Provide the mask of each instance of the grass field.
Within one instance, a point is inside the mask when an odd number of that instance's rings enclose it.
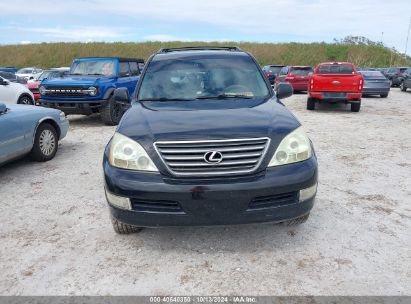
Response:
[[[207,45],[236,45],[252,53],[262,65],[270,63],[304,65],[314,66],[320,62],[327,61],[350,61],[358,66],[379,67],[411,65],[411,58],[406,59],[401,55],[387,48],[376,45],[369,45],[313,43],[308,44],[298,43],[284,43],[280,44],[239,42],[211,43],[197,42],[180,42],[176,42],[110,43],[48,43],[24,45],[6,45],[0,46],[0,66],[16,66],[20,67],[35,66],[46,68],[64,66],[69,66],[73,58],[92,56],[111,56],[134,57],[147,59],[152,53],[163,47],[173,47]]]

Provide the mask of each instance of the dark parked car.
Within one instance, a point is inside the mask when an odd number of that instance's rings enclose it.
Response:
[[[407,89],[411,89],[411,68],[408,68],[403,74],[403,79],[400,86],[401,90],[405,92]]]
[[[9,72],[15,74],[18,70],[18,68],[14,67],[0,67],[0,72]]]
[[[402,79],[402,74],[406,69],[407,71],[407,67],[394,67],[390,68],[385,72],[385,76],[390,80],[391,86],[400,86]]]
[[[275,79],[278,75],[280,71],[284,66],[285,65],[267,65],[262,68],[262,69],[264,73],[272,86],[275,82]]]
[[[390,90],[390,86],[391,86],[390,82],[381,72],[377,71],[359,71],[359,73],[363,75],[364,81],[363,89],[362,94],[363,96],[370,95],[379,95],[383,98],[386,98],[388,95]]]
[[[24,79],[17,76],[13,73],[12,72],[8,72],[0,71],[0,76],[12,82],[24,84],[28,83],[26,82],[28,81]]]
[[[282,82],[286,82],[290,83],[293,88],[294,92],[307,91],[309,82],[310,76],[313,72],[313,68],[309,66],[284,66],[281,70],[275,81],[276,85]]]
[[[132,106],[127,110],[105,150],[103,163],[106,195],[110,208],[114,230],[118,233],[136,232],[143,227],[239,224],[261,222],[285,222],[289,224],[298,224],[306,221],[313,205],[317,187],[317,161],[311,142],[295,117],[279,100],[292,94],[291,85],[284,83],[279,85],[275,93],[254,58],[237,47],[213,48],[195,48],[163,49],[151,56],[132,97]],[[115,102],[128,105],[130,101],[127,89],[119,88],[114,93]]]

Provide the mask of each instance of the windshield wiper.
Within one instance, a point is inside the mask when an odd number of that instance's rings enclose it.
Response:
[[[83,75],[85,74],[77,73],[72,73],[69,75]]]
[[[220,99],[237,98],[249,99],[253,98],[253,96],[242,94],[229,94],[226,93],[222,94],[214,96],[200,96],[195,99]]]
[[[103,75],[105,74],[97,73],[93,73],[89,74],[86,75],[92,75],[95,76],[93,75],[98,76]]]
[[[160,98],[151,98],[139,99],[139,101],[158,101],[162,102],[169,101],[191,101],[195,99],[189,98],[168,98],[162,97]]]

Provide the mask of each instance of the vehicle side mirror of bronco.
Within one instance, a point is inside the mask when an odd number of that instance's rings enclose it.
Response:
[[[0,85],[7,85],[10,83],[5,79],[0,79]]]
[[[126,105],[129,106],[131,102],[129,93],[127,88],[116,88],[113,95],[114,97],[114,101],[122,105]]]
[[[276,88],[276,95],[278,99],[281,99],[289,97],[293,95],[293,87],[288,83],[282,82],[278,84]]]

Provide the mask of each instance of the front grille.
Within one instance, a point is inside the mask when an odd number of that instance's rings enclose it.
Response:
[[[249,205],[248,210],[256,210],[260,209],[273,208],[286,205],[292,204],[297,202],[298,198],[298,192],[288,192],[290,193],[285,193],[272,195],[268,196],[257,197],[252,200]]]
[[[217,140],[193,141],[157,142],[154,145],[160,157],[168,169],[173,175],[180,176],[213,176],[236,175],[242,175],[254,172],[261,163],[269,146],[269,138],[253,138],[249,139]],[[211,160],[221,159],[221,162],[210,162],[210,159],[205,154],[209,155],[215,153]]]
[[[72,97],[76,98],[82,97],[89,96],[88,89],[90,87],[78,86],[47,86],[49,87],[45,87],[46,91],[46,96],[49,97]]]
[[[132,210],[141,211],[151,212],[174,213],[184,213],[183,210],[178,202],[173,201],[157,200],[150,200],[138,199],[132,198],[131,201]]]

